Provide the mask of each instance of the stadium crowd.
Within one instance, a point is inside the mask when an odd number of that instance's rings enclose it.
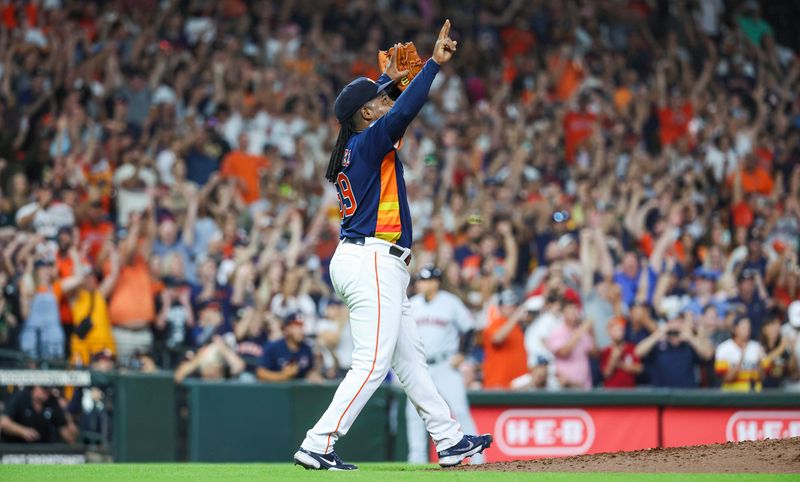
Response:
[[[0,1],[0,346],[4,355],[21,352],[32,366],[70,366],[147,371],[170,368],[179,382],[188,376],[264,381],[338,378],[348,369],[351,348],[346,309],[331,291],[326,266],[339,241],[337,199],[323,174],[338,127],[331,110],[336,93],[355,76],[378,77],[376,50],[412,39],[424,56],[431,49],[433,26],[449,16],[460,52],[436,79],[430,101],[403,140],[405,172],[414,223],[413,271],[433,263],[442,270],[441,287],[459,296],[474,314],[477,342],[460,367],[470,388],[545,389],[608,387],[717,387],[739,390],[798,386],[800,349],[800,61],[796,45],[776,34],[794,29],[800,12],[791,2],[761,2],[771,10],[768,22],[758,2],[607,0],[458,2],[458,7],[430,1],[123,1]],[[47,394],[35,389],[12,407],[48,403]],[[17,433],[22,439],[39,438],[29,430]],[[80,391],[70,406],[80,411]]]

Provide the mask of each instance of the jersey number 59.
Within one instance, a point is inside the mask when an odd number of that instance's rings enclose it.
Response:
[[[344,219],[351,216],[355,213],[357,207],[357,203],[351,188],[351,184],[349,179],[345,173],[340,172],[337,177],[337,183],[336,183],[339,200],[340,213]]]

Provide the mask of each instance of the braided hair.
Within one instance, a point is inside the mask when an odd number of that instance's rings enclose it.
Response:
[[[330,183],[335,183],[338,174],[342,169],[342,162],[345,149],[350,138],[357,133],[355,127],[354,116],[342,123],[340,129],[337,140],[331,154],[325,177]]]

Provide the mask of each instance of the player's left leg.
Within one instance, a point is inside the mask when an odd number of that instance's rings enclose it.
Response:
[[[340,384],[328,408],[307,434],[296,457],[324,456],[332,453],[334,445],[338,439],[346,434],[372,395],[385,378],[390,366],[401,321],[401,310],[408,279],[406,267],[398,258],[351,245],[340,245],[331,263],[331,273],[337,292],[345,300],[350,311],[350,323],[354,346],[352,366]],[[304,460],[302,464],[308,468],[312,461]]]

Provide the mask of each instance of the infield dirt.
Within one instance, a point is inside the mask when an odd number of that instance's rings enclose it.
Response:
[[[787,439],[743,442],[671,448],[660,448],[628,452],[606,453],[557,458],[495,463],[480,465],[465,465],[448,470],[518,472],[624,472],[659,473],[800,473],[800,437]]]

